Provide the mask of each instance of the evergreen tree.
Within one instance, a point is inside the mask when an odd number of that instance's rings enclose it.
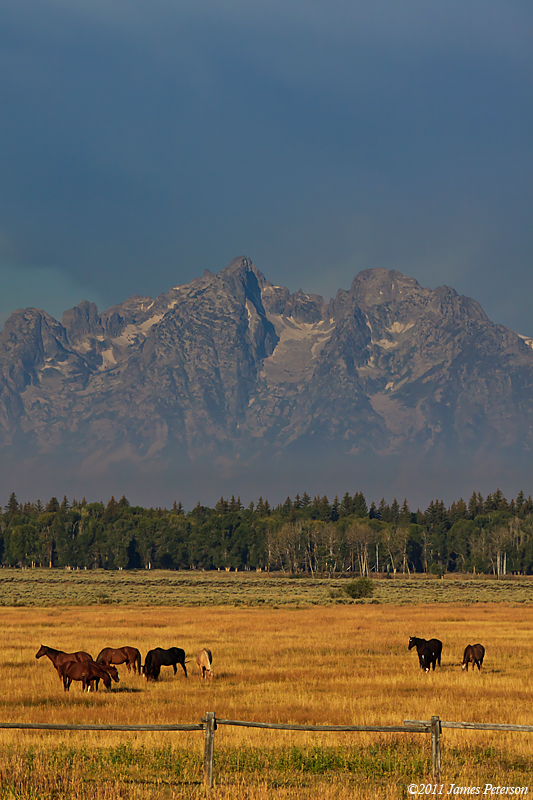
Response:
[[[353,499],[353,513],[362,518],[367,516],[368,512],[366,501],[364,496],[362,492],[356,492]]]
[[[339,511],[340,517],[344,517],[349,516],[353,513],[353,499],[347,491],[343,497],[340,506]]]
[[[5,510],[9,517],[11,517],[19,513],[19,505],[16,496],[13,491],[10,495],[8,502],[5,508]]]
[[[58,501],[56,497],[52,497],[48,502],[46,506],[46,512],[52,513],[56,513],[60,510],[60,506]]]
[[[405,526],[410,524],[412,516],[406,499],[405,498],[399,513],[399,523]]]

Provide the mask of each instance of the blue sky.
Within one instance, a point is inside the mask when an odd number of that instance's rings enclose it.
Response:
[[[39,306],[60,318],[61,312],[84,299],[95,301],[101,310],[134,294],[154,296],[209,269],[215,273],[237,255],[248,255],[273,282],[329,297],[349,285],[356,272],[373,266],[397,269],[431,288],[445,283],[478,300],[492,319],[533,337],[530,306],[533,289],[533,7],[530,0],[383,0],[278,1],[226,0],[3,0],[0,6],[0,168],[0,324],[14,307]]]

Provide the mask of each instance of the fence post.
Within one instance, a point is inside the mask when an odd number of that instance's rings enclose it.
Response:
[[[214,712],[206,712],[204,759],[204,784],[207,789],[213,789],[213,769],[214,747],[214,735],[216,728],[216,718]]]
[[[441,776],[441,749],[440,744],[441,724],[438,716],[432,716],[431,719],[432,754],[432,774],[435,781],[440,782]]]

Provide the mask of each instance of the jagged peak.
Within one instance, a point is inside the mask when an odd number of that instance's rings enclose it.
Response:
[[[365,302],[372,305],[377,305],[399,299],[406,293],[411,294],[427,293],[431,290],[423,289],[416,279],[405,276],[398,271],[381,268],[365,269],[353,278],[350,293],[357,295],[358,299],[364,298]]]

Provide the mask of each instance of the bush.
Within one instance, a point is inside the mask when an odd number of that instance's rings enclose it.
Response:
[[[358,599],[371,597],[374,591],[374,585],[372,580],[366,577],[362,577],[354,581],[349,582],[344,588],[346,594],[353,599]]]

